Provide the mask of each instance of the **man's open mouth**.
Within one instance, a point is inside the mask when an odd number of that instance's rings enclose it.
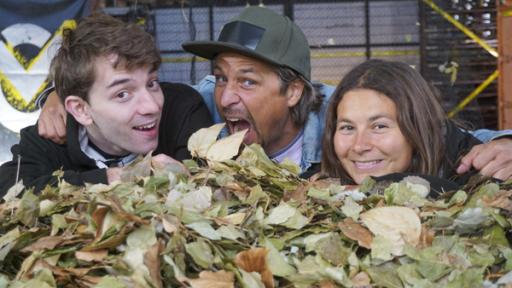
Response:
[[[226,118],[226,121],[230,134],[247,129],[249,130],[251,129],[251,125],[249,121],[246,120],[241,118],[236,118],[232,117],[230,118]]]

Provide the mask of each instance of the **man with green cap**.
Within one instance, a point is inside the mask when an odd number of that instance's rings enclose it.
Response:
[[[214,60],[215,92],[214,98],[218,111],[227,124],[228,133],[232,133],[240,130],[249,129],[244,140],[246,144],[259,143],[270,157],[278,162],[287,158],[297,163],[305,172],[312,164],[319,163],[321,130],[319,125],[323,122],[323,112],[319,114],[323,100],[319,93],[315,92],[310,80],[311,73],[309,45],[305,36],[299,27],[289,19],[262,7],[248,7],[236,18],[224,25],[217,41],[199,41],[185,42],[182,47],[187,51],[207,59]]]

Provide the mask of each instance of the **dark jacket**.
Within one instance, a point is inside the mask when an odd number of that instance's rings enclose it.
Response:
[[[0,197],[4,195],[11,186],[15,184],[18,167],[18,157],[20,161],[19,179],[23,180],[25,187],[34,187],[36,191],[40,191],[47,185],[57,185],[57,177],[52,175],[55,170],[63,169],[63,180],[75,185],[84,185],[84,183],[107,183],[106,169],[99,169],[93,160],[89,158],[81,151],[78,139],[78,123],[68,113],[67,122],[67,144],[60,145],[39,136],[37,125],[29,126],[20,131],[20,142],[11,148],[13,156],[12,160],[5,163],[0,167]],[[164,101],[159,133],[159,145],[153,154],[164,153],[178,160],[183,160],[190,156],[187,149],[187,141],[191,134],[201,128],[210,126],[212,122],[210,114],[201,97],[194,89],[187,85],[171,83],[161,83],[164,95]]]

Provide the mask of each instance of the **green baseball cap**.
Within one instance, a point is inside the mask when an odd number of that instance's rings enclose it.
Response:
[[[310,51],[308,42],[304,34],[299,27],[288,18],[263,7],[252,6],[243,10],[241,14],[224,25],[217,41],[189,41],[182,44],[184,50],[210,60],[214,59],[219,53],[226,52],[233,52],[257,59],[279,66],[284,66],[294,70],[309,80],[311,75]]]

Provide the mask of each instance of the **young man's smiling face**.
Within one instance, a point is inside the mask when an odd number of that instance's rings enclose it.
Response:
[[[285,93],[281,94],[281,82],[278,75],[270,65],[260,61],[234,53],[221,53],[215,59],[214,74],[216,78],[215,99],[218,110],[226,122],[230,133],[249,129],[244,139],[245,144],[258,143],[262,145],[268,155],[274,153],[290,143],[301,129],[293,124],[290,113],[290,108],[297,104],[301,96],[303,85],[292,85]]]
[[[114,155],[124,155],[130,153],[145,154],[157,147],[158,139],[158,130],[160,122],[161,112],[164,99],[163,94],[158,82],[157,73],[152,67],[146,66],[127,70],[120,64],[116,69],[113,65],[118,58],[114,55],[97,58],[95,62],[95,80],[88,94],[88,102],[83,101],[83,109],[79,117],[74,115],[78,122],[86,128],[90,141],[107,153]]]

